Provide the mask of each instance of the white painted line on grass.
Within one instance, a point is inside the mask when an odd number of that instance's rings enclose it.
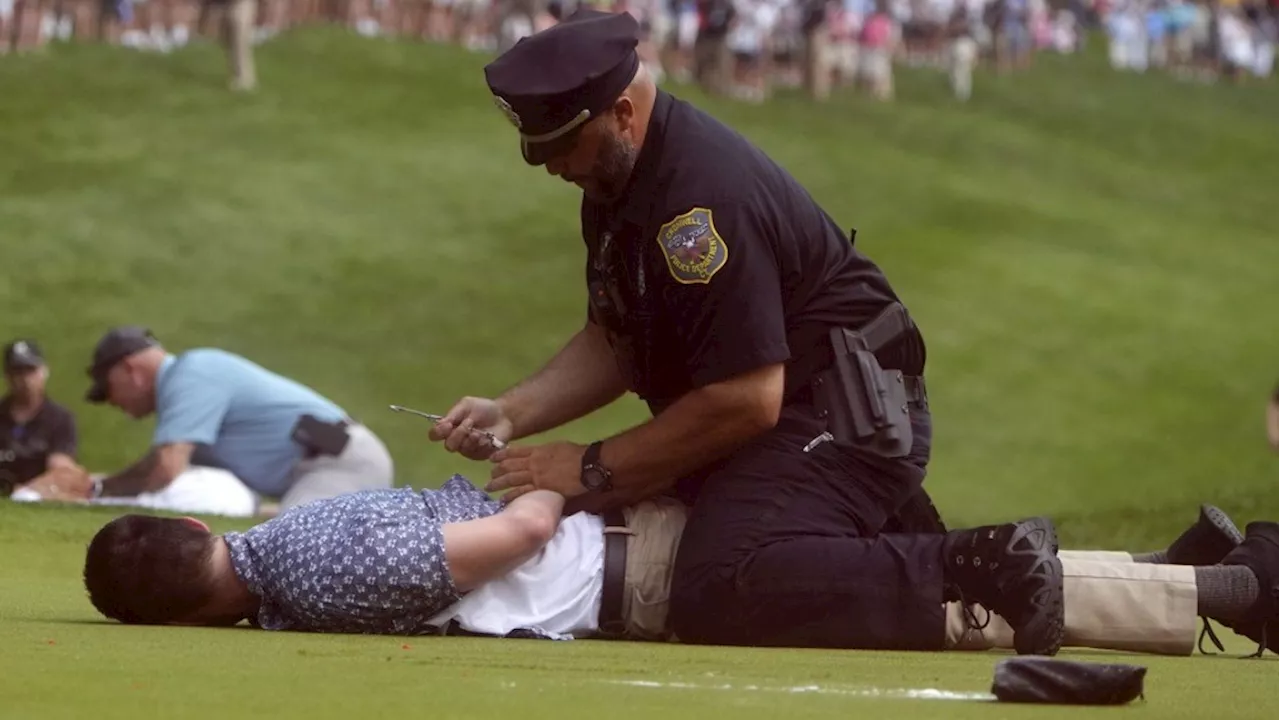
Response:
[[[991,693],[951,691],[929,688],[902,688],[896,689],[827,687],[816,685],[792,686],[774,686],[715,684],[704,684],[681,682],[663,682],[644,680],[607,680],[601,682],[636,687],[678,689],[728,690],[775,692],[798,694],[809,693],[875,698],[991,701],[996,699]]]

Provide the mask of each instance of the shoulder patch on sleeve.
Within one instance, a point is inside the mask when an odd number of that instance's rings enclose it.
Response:
[[[684,284],[708,284],[716,273],[728,262],[728,247],[715,228],[712,211],[708,208],[696,207],[666,222],[658,231],[657,241],[662,251],[671,275],[678,282]]]

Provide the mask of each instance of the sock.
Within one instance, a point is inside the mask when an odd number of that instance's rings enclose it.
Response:
[[[1156,551],[1147,553],[1131,553],[1135,562],[1139,563],[1162,564],[1168,564],[1168,555],[1166,551]]]
[[[1252,608],[1260,593],[1259,583],[1253,571],[1241,564],[1194,567],[1198,597],[1197,614],[1223,622],[1228,622],[1242,615]]]

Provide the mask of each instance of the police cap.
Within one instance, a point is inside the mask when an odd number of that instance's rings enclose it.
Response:
[[[632,81],[639,66],[638,46],[640,25],[630,14],[581,9],[553,27],[524,38],[485,67],[485,76],[495,102],[519,132],[523,156],[530,165],[540,165],[556,155],[571,148],[579,131],[584,124],[606,112]]]

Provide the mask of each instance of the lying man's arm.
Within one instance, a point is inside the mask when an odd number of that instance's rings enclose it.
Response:
[[[534,491],[517,498],[496,514],[483,518],[444,525],[442,529],[444,540],[446,561],[456,589],[460,592],[466,592],[510,572],[540,552],[556,533],[565,499],[557,493],[549,491]]]
[[[148,454],[129,467],[102,480],[101,496],[108,497],[135,496],[145,492],[155,492],[168,486],[174,479],[188,468],[194,447],[190,442],[175,442],[153,447]]]

